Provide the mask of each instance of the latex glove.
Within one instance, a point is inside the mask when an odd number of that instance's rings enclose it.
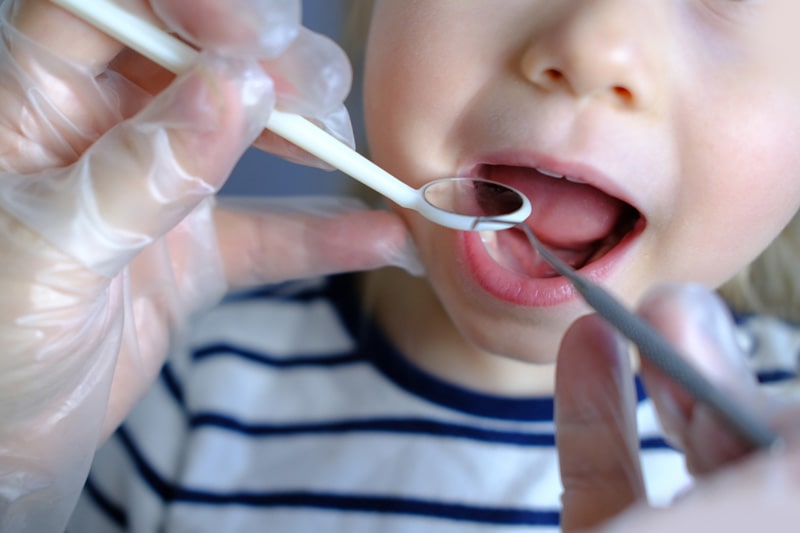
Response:
[[[77,498],[97,445],[116,425],[158,373],[170,343],[192,311],[217,300],[228,287],[329,271],[380,266],[403,254],[407,240],[403,225],[388,213],[314,210],[283,217],[230,210],[214,211],[212,197],[248,145],[258,136],[276,98],[300,106],[318,118],[338,112],[344,94],[339,84],[348,75],[332,76],[347,63],[333,62],[330,72],[286,75],[295,82],[285,88],[272,83],[283,76],[277,65],[303,39],[323,57],[345,57],[326,40],[307,39],[297,27],[299,8],[295,1],[227,1],[221,13],[218,2],[179,0],[151,2],[182,32],[217,52],[203,54],[196,66],[176,79],[44,0],[5,0],[0,27],[0,239],[0,336],[4,348],[0,357],[0,531],[41,533],[62,530]],[[337,237],[344,248],[302,248]],[[128,0],[126,4],[156,19],[146,3]],[[268,76],[261,66],[274,62]]]
[[[564,531],[662,531],[708,531],[708,523],[723,531],[795,531],[800,515],[796,502],[800,492],[800,441],[797,437],[800,407],[763,395],[747,368],[733,332],[733,325],[722,301],[701,287],[672,285],[659,288],[647,297],[638,311],[717,385],[755,410],[787,439],[786,448],[748,455],[753,451],[704,405],[700,405],[647,361],[642,362],[641,376],[672,442],[685,452],[688,466],[699,478],[695,487],[666,511],[648,508],[638,455],[633,384],[627,344],[600,318],[592,314],[577,321],[565,336],[558,358],[556,403],[558,443],[564,487],[562,525]]]

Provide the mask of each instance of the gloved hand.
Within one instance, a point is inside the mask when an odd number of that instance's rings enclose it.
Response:
[[[592,314],[579,320],[568,330],[559,353],[556,390],[556,420],[562,479],[564,486],[562,525],[564,531],[707,531],[709,522],[714,524],[714,530],[735,531],[795,531],[800,515],[796,502],[800,496],[800,406],[779,396],[766,395],[758,386],[735,339],[733,324],[722,301],[697,285],[667,285],[650,292],[638,311],[715,384],[753,410],[785,439],[783,448],[756,453],[706,406],[698,403],[646,360],[642,360],[641,376],[670,440],[686,454],[687,467],[698,477],[696,485],[665,511],[649,508],[638,457],[633,383],[627,344],[600,318]]]
[[[205,50],[193,68],[176,78],[44,0],[4,0],[0,33],[0,286],[0,531],[62,532],[83,483],[96,447],[109,434],[158,373],[172,338],[193,311],[215,302],[228,288],[333,271],[377,267],[405,257],[407,235],[400,221],[388,213],[319,207],[284,215],[233,209],[215,209],[213,197],[244,150],[257,138],[274,104],[339,129],[339,137],[351,138],[342,101],[349,87],[349,66],[342,52],[330,42],[299,27],[299,0],[230,0],[224,3],[194,0],[126,0],[125,5],[164,25]],[[281,151],[286,145],[265,135],[259,145]]]

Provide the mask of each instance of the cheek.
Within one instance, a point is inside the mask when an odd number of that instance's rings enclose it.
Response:
[[[674,219],[675,237],[684,240],[684,245],[698,261],[694,276],[716,285],[725,281],[758,256],[792,218],[800,205],[800,107],[787,99],[784,105],[767,106],[763,104],[751,114],[740,111],[730,113],[729,118],[714,121],[703,142],[697,137],[704,128],[695,128],[694,145],[680,181],[680,211]]]
[[[446,126],[451,123],[446,106],[439,104],[439,94],[447,92],[420,80],[426,76],[418,70],[406,76],[397,77],[395,70],[379,67],[371,69],[365,81],[365,95],[364,99],[365,121],[371,156],[378,163],[407,183],[416,188],[433,179],[450,175],[452,164],[446,142]]]
[[[485,67],[478,64],[461,34],[450,29],[451,20],[447,19],[447,31],[442,30],[440,18],[416,16],[403,13],[400,20],[386,20],[396,11],[409,11],[405,9],[383,8],[371,30],[365,67],[364,92],[365,120],[371,155],[376,162],[416,188],[433,179],[452,175],[458,154],[459,139],[454,131],[460,118],[486,79]],[[425,5],[427,12],[436,9]]]

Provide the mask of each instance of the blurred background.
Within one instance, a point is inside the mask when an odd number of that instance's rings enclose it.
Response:
[[[222,190],[221,194],[234,195],[260,195],[287,196],[304,194],[321,195],[345,194],[345,188],[353,183],[352,179],[343,175],[337,171],[325,171],[290,163],[255,149],[250,149],[240,161],[231,177]],[[303,0],[303,22],[306,27],[329,36],[340,43],[344,23],[343,0]],[[360,130],[361,112],[357,82],[348,101],[348,106],[356,131]],[[361,141],[356,133],[357,148],[361,149]]]

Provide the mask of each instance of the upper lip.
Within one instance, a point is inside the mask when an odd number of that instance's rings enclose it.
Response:
[[[593,165],[573,160],[561,159],[555,156],[539,154],[528,151],[500,151],[481,156],[462,166],[459,175],[477,178],[484,166],[512,166],[536,169],[542,174],[552,176],[556,179],[565,178],[592,186],[608,195],[622,200],[641,212],[642,210],[630,193],[619,183]]]

